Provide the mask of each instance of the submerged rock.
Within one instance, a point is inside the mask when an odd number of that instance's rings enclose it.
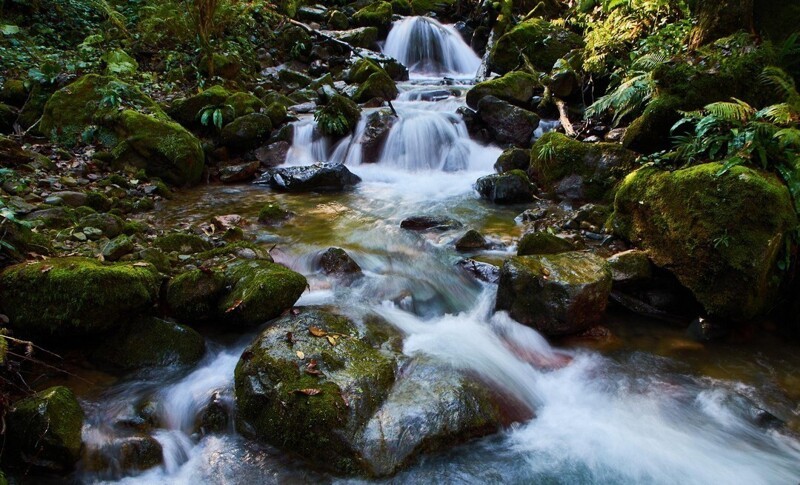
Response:
[[[0,275],[0,304],[4,313],[9,316],[10,325],[26,335],[75,337],[93,335],[118,327],[124,322],[148,310],[154,303],[161,280],[155,268],[147,263],[123,264],[104,264],[94,259],[71,257],[67,258],[54,258],[41,262],[11,266]]]
[[[343,191],[351,188],[361,182],[360,178],[348,170],[346,166],[340,164],[318,163],[313,165],[270,169],[259,179],[254,183],[268,185],[275,189],[290,192],[309,192],[313,191],[332,192]]]
[[[83,424],[84,413],[71,390],[62,386],[56,386],[42,391],[15,403],[5,420],[7,426],[4,458],[23,463],[38,468],[56,472],[63,472],[71,470],[80,457],[82,445],[81,431]]]
[[[81,466],[88,470],[104,473],[117,477],[121,477],[134,472],[139,472],[160,466],[163,462],[163,447],[154,437],[143,435],[136,435],[116,438],[104,442],[98,448],[88,450]]]
[[[578,333],[599,323],[606,308],[612,285],[611,273],[605,259],[586,253],[568,252],[554,255],[514,257],[506,261],[501,270],[496,305],[496,310],[508,310],[512,318],[522,323],[528,325],[549,336],[557,336]]]
[[[525,172],[518,170],[514,170],[501,174],[497,174],[481,177],[476,183],[475,187],[481,197],[497,204],[513,204],[531,202],[534,197],[534,187],[530,182]]]
[[[626,177],[617,195],[612,225],[616,234],[645,250],[654,264],[671,272],[688,289],[711,316],[736,321],[744,321],[767,311],[774,301],[785,273],[778,267],[785,247],[785,239],[798,222],[788,189],[776,176],[738,165],[724,172],[722,163],[709,163],[671,172],[650,168],[641,169]]]
[[[468,273],[477,280],[489,283],[497,283],[499,279],[500,268],[491,264],[471,259],[465,259],[458,262],[458,266]]]
[[[319,256],[319,265],[323,273],[343,277],[353,277],[362,274],[361,268],[342,248],[329,248]]]
[[[397,120],[397,117],[389,111],[381,110],[369,115],[364,133],[361,139],[359,140],[362,146],[362,163],[375,163],[379,161],[382,150],[389,133]]]
[[[413,216],[402,220],[400,227],[403,229],[414,231],[425,231],[429,230],[438,231],[445,231],[462,227],[462,224],[458,221],[445,216]]]
[[[469,230],[455,242],[455,246],[456,250],[465,252],[485,249],[489,244],[485,237],[479,232],[475,230]]]

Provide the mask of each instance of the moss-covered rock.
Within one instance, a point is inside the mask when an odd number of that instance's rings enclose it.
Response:
[[[13,132],[13,127],[17,120],[19,113],[17,109],[3,103],[0,103],[0,133],[9,134]]]
[[[359,87],[353,96],[355,101],[360,102],[366,102],[374,98],[377,98],[390,101],[395,99],[399,93],[395,83],[392,79],[385,71],[373,72]]]
[[[529,173],[533,179],[563,198],[575,200],[612,200],[613,192],[620,180],[633,169],[636,155],[619,145],[611,143],[601,143],[591,144],[578,141],[556,132],[544,134],[531,148],[531,164]]]
[[[159,237],[154,241],[153,245],[158,248],[166,252],[176,252],[182,254],[194,254],[210,250],[212,247],[211,243],[198,235],[186,233],[171,233]]]
[[[205,343],[203,337],[191,328],[161,319],[149,317],[135,320],[130,324],[105,338],[102,344],[91,353],[92,360],[102,365],[125,371],[136,370],[149,367],[172,365],[188,365],[196,363],[205,354]]]
[[[349,20],[346,14],[338,10],[332,10],[328,15],[327,19],[328,27],[333,30],[346,30],[349,26]]]
[[[273,102],[266,109],[265,113],[270,119],[273,128],[276,128],[282,124],[287,120],[287,107],[283,104],[279,102]]]
[[[233,108],[234,115],[236,118],[264,111],[267,107],[264,102],[254,95],[248,92],[235,92],[225,99],[225,104],[226,104]]]
[[[62,472],[71,470],[80,457],[82,445],[81,436],[84,414],[72,391],[62,385],[42,391],[15,403],[12,409],[5,419],[7,426],[4,458],[51,471]]]
[[[278,224],[290,218],[293,214],[284,208],[279,203],[271,202],[265,205],[259,210],[258,221],[266,225]]]
[[[331,35],[338,39],[343,41],[354,47],[358,47],[366,49],[374,49],[377,44],[380,35],[378,27],[361,27],[357,28],[333,33]]]
[[[646,252],[634,249],[615,254],[607,260],[612,273],[612,278],[615,285],[635,283],[640,283],[653,277],[653,266]]]
[[[204,108],[211,106],[220,106],[225,105],[227,100],[232,94],[231,92],[222,86],[217,85],[209,88],[195,95],[179,99],[172,103],[167,112],[170,116],[184,126],[189,127],[196,128],[200,127],[200,122],[199,115]]]
[[[325,134],[330,136],[339,137],[346,136],[354,131],[361,117],[361,109],[355,102],[344,96],[336,94],[332,97],[325,106],[315,113],[315,118],[321,131]]]
[[[497,40],[491,52],[489,60],[491,68],[500,73],[507,73],[524,64],[524,55],[534,68],[540,71],[549,72],[557,60],[561,58],[572,50],[583,46],[583,41],[580,36],[540,18],[533,18],[516,26]]]
[[[373,2],[356,12],[352,18],[356,26],[364,27],[376,27],[384,35],[390,30],[393,11],[390,3],[383,1],[377,2]]]
[[[499,78],[486,81],[477,84],[467,92],[466,99],[467,105],[473,109],[477,109],[479,101],[487,96],[493,96],[500,99],[522,107],[528,107],[536,89],[542,87],[538,77],[523,71],[512,71]]]
[[[102,250],[102,254],[105,260],[110,261],[117,261],[124,256],[133,252],[135,247],[133,239],[126,235],[121,235],[113,239],[103,246]]]
[[[255,326],[277,317],[296,302],[307,287],[307,281],[303,276],[283,266],[265,261],[243,261],[229,266],[225,275],[227,284],[231,286],[231,291],[223,298],[218,307],[219,313],[225,316],[226,320],[236,325],[247,326]]]
[[[470,229],[466,233],[456,240],[455,247],[457,251],[468,252],[475,251],[487,248],[489,244],[485,237],[481,233],[474,229]]]
[[[513,147],[503,151],[503,152],[498,158],[494,165],[495,171],[499,173],[505,173],[514,170],[518,170],[527,171],[530,165],[530,150]]]
[[[653,168],[643,168],[629,175],[622,184],[616,198],[612,225],[616,234],[646,250],[653,263],[672,272],[684,286],[690,290],[710,315],[736,321],[747,320],[769,309],[784,275],[778,267],[787,235],[798,223],[788,190],[782,182],[774,176],[741,166],[733,168],[722,174],[722,163],[711,163],[667,173]]]
[[[220,140],[222,145],[232,149],[243,150],[247,150],[258,146],[268,139],[272,129],[272,120],[267,114],[253,113],[237,118],[225,126],[220,133]]]
[[[154,267],[146,263],[126,264],[103,264],[93,259],[71,258],[53,258],[43,262],[10,266],[0,276],[0,301],[3,311],[10,319],[10,325],[24,335],[77,337],[96,334],[119,326],[129,319],[147,311],[154,302],[160,283],[160,278]]]
[[[496,310],[507,310],[512,318],[547,335],[555,336],[578,333],[598,323],[606,308],[612,285],[611,273],[606,260],[588,253],[567,252],[553,255],[514,257],[506,261],[501,269],[496,304]]]
[[[167,288],[166,300],[172,315],[180,321],[188,324],[209,319],[217,315],[217,310],[220,300],[226,291],[226,279],[222,273],[214,270],[202,270],[198,269],[183,273],[171,280]]]
[[[534,191],[534,187],[530,182],[528,176],[522,170],[513,170],[502,174],[496,174],[483,177],[477,180],[475,187],[481,197],[497,204],[512,204],[529,202],[533,200]]]
[[[522,256],[536,255],[557,254],[576,250],[574,245],[568,241],[559,237],[546,232],[539,231],[525,234],[520,240],[518,244],[517,255]]]
[[[345,473],[353,473],[362,469],[361,460],[354,446],[357,435],[386,397],[394,381],[394,361],[361,339],[356,326],[346,318],[320,310],[304,309],[299,315],[286,317],[275,322],[243,353],[235,372],[235,390],[238,414],[237,425],[240,432],[299,455],[321,467]]]
[[[411,6],[414,14],[419,15],[427,15],[431,13],[442,14],[447,12],[456,4],[456,0],[411,0]]]

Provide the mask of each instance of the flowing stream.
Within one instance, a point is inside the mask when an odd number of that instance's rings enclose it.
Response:
[[[764,409],[787,421],[798,413],[762,376],[775,377],[775,365],[800,367],[800,362],[780,353],[742,358],[743,349],[695,359],[666,356],[645,342],[656,323],[640,321],[619,331],[625,342],[640,342],[608,353],[577,347],[554,349],[536,332],[493,310],[495,286],[474,281],[455,265],[462,258],[450,244],[463,230],[421,235],[399,229],[399,222],[410,215],[450,216],[489,235],[499,249],[481,252],[480,259],[497,262],[512,254],[521,229],[513,220],[522,208],[497,208],[479,201],[471,186],[478,177],[490,173],[500,150],[471,141],[456,109],[464,104],[463,95],[481,62],[451,27],[423,17],[400,20],[387,38],[385,52],[412,67],[412,81],[401,86],[401,97],[394,103],[399,116],[376,163],[362,163],[360,142],[369,111],[352,137],[335,143],[317,135],[311,118],[298,121],[287,164],[303,165],[322,160],[345,164],[364,181],[354,192],[334,195],[284,195],[259,187],[209,187],[181,195],[162,211],[169,223],[197,223],[212,215],[231,213],[253,215],[263,201],[276,198],[298,214],[297,220],[277,229],[254,228],[263,244],[276,245],[274,259],[308,276],[310,286],[297,305],[331,305],[348,314],[378,313],[405,334],[404,353],[429,355],[471,373],[530,408],[537,416],[497,434],[421,460],[386,482],[397,483],[655,483],[796,484],[800,478],[800,443],[780,427],[763,426],[757,410]],[[243,349],[258,333],[233,337],[211,333],[209,355],[193,369],[164,371],[135,376],[85,401],[89,423],[83,434],[91,447],[99,447],[120,431],[119,423],[145,406],[162,426],[154,435],[164,449],[164,465],[130,478],[112,465],[98,472],[82,469],[78,479],[89,482],[154,483],[361,483],[362,479],[342,479],[310,471],[304,464],[276,450],[244,440],[233,431],[202,436],[195,432],[197,415],[215,394],[230,406],[234,367]],[[365,277],[349,287],[315,272],[313,261],[318,252],[331,246],[344,247],[365,271]],[[550,358],[562,353],[573,357],[570,364],[556,370],[541,370],[519,357],[519,351]],[[730,375],[715,375],[701,370],[706,360],[738,368]],[[445,87],[430,80],[445,76],[461,79]],[[657,341],[680,334],[667,328]],[[514,341],[518,352],[509,351],[507,341]]]

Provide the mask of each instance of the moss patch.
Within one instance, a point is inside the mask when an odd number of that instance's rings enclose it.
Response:
[[[224,294],[226,282],[223,274],[214,270],[202,271],[198,269],[186,272],[174,278],[169,284],[167,290],[167,302],[174,316],[181,321],[190,324],[196,321],[205,320],[215,316],[220,298]]]
[[[524,107],[528,107],[529,102],[533,96],[536,89],[542,87],[538,77],[526,72],[515,71],[507,74],[499,78],[482,82],[476,85],[467,93],[466,98],[467,105],[473,109],[477,109],[478,103],[484,96],[494,96],[502,100]]]
[[[522,55],[526,57],[537,70],[547,72],[551,70],[556,61],[572,50],[583,46],[583,41],[580,36],[540,18],[534,18],[518,25],[498,39],[490,55],[490,63],[493,69],[501,73],[506,73],[512,71],[524,63]]]
[[[307,287],[307,281],[303,276],[283,266],[265,261],[242,261],[231,266],[226,272],[226,280],[232,287],[231,292],[223,298],[218,308],[220,314],[225,316],[228,321],[236,325],[255,326],[277,317],[296,302]]]

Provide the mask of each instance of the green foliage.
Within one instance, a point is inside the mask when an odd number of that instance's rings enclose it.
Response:
[[[229,104],[225,104],[223,105],[209,105],[202,108],[198,114],[201,124],[206,127],[213,126],[219,131],[223,128],[225,116],[227,113],[232,118],[236,110]]]

